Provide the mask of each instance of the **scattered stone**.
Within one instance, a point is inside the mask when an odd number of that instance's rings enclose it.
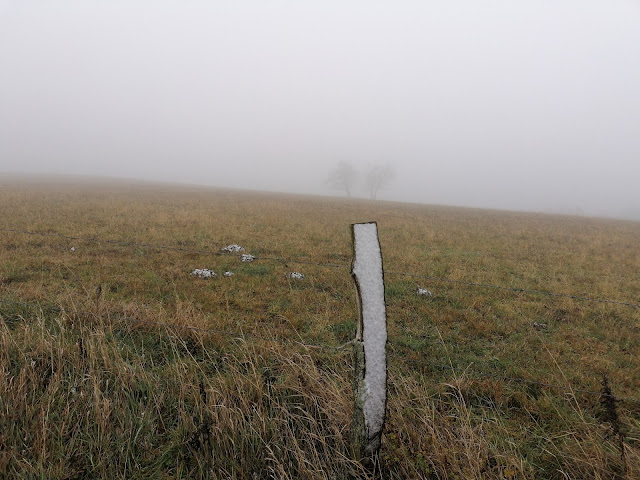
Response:
[[[548,325],[545,323],[541,323],[535,322],[534,321],[533,326],[536,330],[544,330],[548,328]]]
[[[426,289],[419,287],[418,287],[417,291],[417,295],[421,296],[432,297],[433,295],[433,293],[427,289]]]
[[[245,249],[241,246],[236,244],[232,244],[222,248],[221,249],[222,252],[234,253],[243,252]]]
[[[71,252],[75,252],[76,248],[75,250],[75,247],[71,247],[70,251],[71,249]]]
[[[225,271],[223,275],[226,277],[230,277],[234,275],[234,273],[230,271]]]
[[[298,280],[301,280],[305,278],[306,277],[302,274],[298,272],[292,272],[287,274],[287,278]]]
[[[216,276],[216,273],[208,269],[194,269],[191,274],[200,278],[211,278]]]
[[[241,261],[243,262],[247,262],[249,263],[254,261],[256,257],[250,254],[242,254],[241,257]]]

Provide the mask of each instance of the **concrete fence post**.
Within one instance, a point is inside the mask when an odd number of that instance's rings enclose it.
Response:
[[[375,463],[380,447],[386,412],[387,392],[387,369],[386,358],[387,326],[382,257],[376,222],[351,225],[353,248],[352,274],[357,292],[359,317],[356,337],[354,341],[354,364],[355,368],[354,387],[354,403],[353,436],[354,453],[365,466],[371,466]]]

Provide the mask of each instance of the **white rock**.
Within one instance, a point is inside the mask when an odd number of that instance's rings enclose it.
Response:
[[[422,288],[419,287],[417,290],[417,295],[422,296],[430,297],[433,296],[432,292],[426,289]]]
[[[287,274],[287,278],[293,279],[300,280],[304,279],[306,277],[304,275],[298,272],[291,272]]]
[[[250,254],[244,254],[242,255],[241,256],[241,261],[244,262],[249,262],[249,263],[254,261],[256,257]]]
[[[236,253],[241,252],[245,250],[242,246],[236,244],[232,244],[225,247],[221,248],[221,251],[231,253]]]
[[[234,275],[234,273],[230,271],[225,271],[223,275],[226,277],[230,277]]]
[[[216,276],[216,273],[208,269],[194,269],[191,274],[200,278],[211,278]]]

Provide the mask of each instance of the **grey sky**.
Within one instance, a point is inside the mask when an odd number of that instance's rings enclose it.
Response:
[[[0,0],[0,171],[94,174],[192,182],[214,185],[328,194],[323,179],[340,159],[359,165],[391,162],[397,177],[379,198],[499,208],[574,212],[578,207],[591,214],[640,216],[640,195],[636,186],[640,175],[640,1],[626,0],[311,1],[85,0]]]

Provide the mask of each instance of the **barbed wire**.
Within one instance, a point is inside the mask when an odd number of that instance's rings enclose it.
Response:
[[[516,287],[509,287],[479,282],[465,281],[421,274],[385,270],[384,275],[401,276],[474,287],[495,289],[517,293],[526,293],[596,303],[612,304],[634,308],[640,308],[640,303],[584,296],[573,294],[560,293],[542,290]],[[185,247],[117,240],[104,239],[96,237],[86,237],[46,232],[41,232],[4,228],[0,228],[0,232],[4,232],[49,237],[55,237],[90,242],[110,244],[129,247],[148,248],[171,250],[199,254],[242,258],[243,254],[228,253],[219,251],[196,249]],[[349,269],[352,265],[348,264],[317,262],[273,256],[252,256],[253,260],[267,260],[279,262],[286,266],[293,264],[310,265],[331,268]]]

